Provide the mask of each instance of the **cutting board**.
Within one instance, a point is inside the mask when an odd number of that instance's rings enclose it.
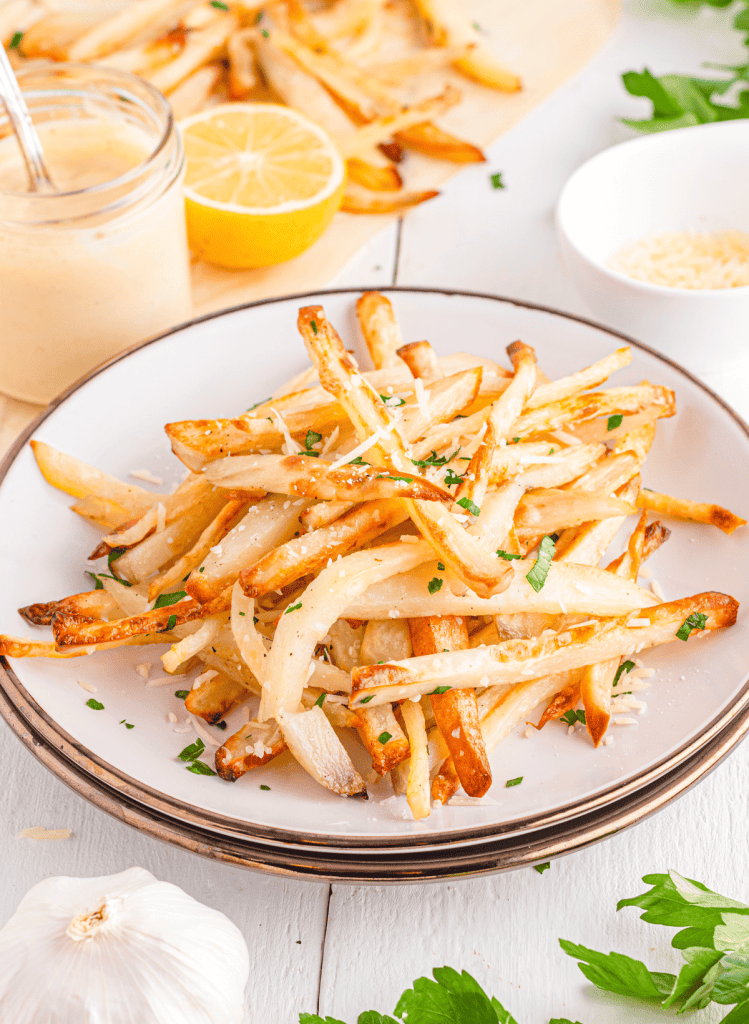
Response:
[[[610,36],[618,16],[619,0],[464,0],[472,17],[502,61],[523,79],[523,91],[506,95],[480,86],[454,73],[438,75],[441,83],[447,78],[463,93],[463,100],[438,122],[445,128],[485,149],[584,66]],[[196,316],[267,297],[311,291],[324,287],[366,242],[395,219],[396,215],[369,216],[339,213],[321,240],[294,261],[271,268],[244,272],[224,271],[198,262],[193,265],[193,296]],[[404,169],[408,189],[438,188],[462,168],[458,165],[410,154]],[[21,430],[43,408],[0,396],[0,455],[4,453]]]

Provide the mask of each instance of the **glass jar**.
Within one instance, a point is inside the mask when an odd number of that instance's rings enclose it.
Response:
[[[128,74],[90,65],[45,63],[26,67],[17,75],[44,148],[47,165],[58,193],[29,193],[24,163],[7,119],[0,117],[0,391],[26,401],[44,404],[86,372],[120,351],[191,317],[190,279],[183,196],[184,152],[167,100],[148,83]]]

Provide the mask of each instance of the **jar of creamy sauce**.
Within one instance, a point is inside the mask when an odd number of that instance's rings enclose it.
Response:
[[[185,155],[167,100],[149,84],[129,74],[89,65],[47,64],[23,68],[17,75],[40,138],[56,193],[30,193],[25,165],[7,119],[0,117],[0,392],[29,402],[46,403],[92,368],[125,349],[191,317],[189,261],[182,189]]]

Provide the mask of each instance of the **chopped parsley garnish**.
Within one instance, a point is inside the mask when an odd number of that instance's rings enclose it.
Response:
[[[198,571],[201,573],[203,573],[205,567],[203,566],[201,567],[200,567]]]
[[[175,604],[187,597],[186,591],[177,591],[175,592],[162,594],[158,596],[153,606],[154,610],[164,607],[167,607]]]
[[[302,601],[290,606],[285,610],[284,614],[288,614],[301,608],[302,606]]]
[[[260,788],[260,789],[264,791],[270,791],[271,787],[267,785],[261,783]]]
[[[623,673],[629,673],[635,666],[635,662],[628,660],[622,663],[617,670],[612,684],[612,688],[617,685]]]
[[[430,695],[441,695],[453,688],[449,685],[443,685],[437,687],[432,691],[429,692]]]
[[[258,24],[261,20],[264,12],[262,10],[257,13],[254,23],[254,24]]]
[[[247,613],[239,611],[241,612],[237,613],[239,614],[239,616],[245,617]]]
[[[444,572],[445,570],[445,566],[442,562],[438,562],[437,566],[438,570]]]
[[[497,173],[490,174],[490,181],[493,189],[497,190],[502,189],[506,187],[502,179],[502,173],[501,172]]]
[[[205,743],[198,737],[195,742],[187,746],[177,755],[180,760],[185,761],[192,761],[197,759],[205,750]]]
[[[179,690],[175,692],[174,696],[180,699],[184,699],[189,695],[189,690]]]
[[[561,716],[560,720],[565,722],[569,726],[573,726],[579,722],[586,725],[586,720],[585,711],[582,709],[573,709],[566,712],[565,714]]]
[[[505,788],[513,787],[521,784],[524,777],[519,777],[506,781]]]
[[[413,483],[413,478],[403,476],[399,476],[384,474],[378,474],[374,479],[389,479],[396,482],[404,482],[408,484]]]
[[[472,515],[476,517],[480,516],[480,507],[468,498],[465,497],[458,500],[457,504],[467,510]]]
[[[550,568],[555,551],[555,541],[549,536],[544,536],[540,544],[537,557],[533,567],[525,577],[537,593],[543,588]]]
[[[512,439],[515,444],[519,443],[521,441],[521,437],[519,436],[517,437],[515,437]]]
[[[398,396],[389,396],[380,394],[380,397],[385,405],[391,408],[396,408],[406,404],[405,399]]]
[[[448,468],[444,481],[445,485],[448,487],[456,486],[462,482],[462,476],[457,474],[450,468]]]
[[[316,335],[318,334],[318,330],[316,322],[313,319],[310,324],[314,334]],[[265,37],[267,38],[267,33]]]
[[[432,450],[430,455],[427,459],[421,460],[409,460],[415,465],[421,468],[436,467],[440,467],[445,465],[458,455],[460,448],[448,456],[438,456],[435,450]]]
[[[366,696],[359,701],[360,704],[364,704],[367,703],[373,699],[374,695],[374,694]]]
[[[522,558],[522,555],[508,552],[502,549],[497,549],[496,554],[499,558],[509,561]]]
[[[428,590],[430,594],[434,594],[440,590],[442,586],[444,581],[438,577],[434,577],[428,584]]]
[[[703,613],[694,613],[688,616],[676,632],[676,636],[681,640],[686,641],[693,630],[705,630],[707,622],[707,616]]]
[[[623,419],[623,414],[616,414],[608,417],[607,424],[607,431],[611,431],[621,426]]]
[[[13,35],[9,44],[9,49],[18,49],[23,37],[24,33],[20,31],[16,31]]]
[[[96,574],[86,570],[86,574],[89,575],[94,582],[95,590],[104,590],[103,584]]]
[[[223,11],[228,11],[229,9],[228,5],[222,0],[210,0],[210,6]]]
[[[203,762],[198,760],[196,760],[187,766],[187,770],[195,774],[212,776],[216,775],[216,772]]]
[[[304,444],[306,449],[311,449],[315,443],[319,443],[322,439],[322,434],[321,434],[310,429],[307,433]]]
[[[317,699],[315,702],[315,706],[322,708],[323,704],[324,701],[327,694],[326,693],[322,693]]]
[[[533,866],[536,871],[541,874],[545,871],[549,869],[551,865],[549,861]]]
[[[378,736],[378,742],[384,745],[392,739],[392,735],[389,732],[385,731]]]
[[[112,563],[124,555],[127,549],[128,548],[122,547],[116,547],[109,552],[108,557],[108,566],[111,572],[112,568]]]
[[[104,705],[100,702],[92,698],[85,702],[88,707],[94,710],[104,710]]]
[[[169,616],[164,632],[165,631],[170,631],[175,628],[177,621],[177,617],[175,613]]]
[[[371,464],[363,460],[361,456],[357,456],[356,458],[351,460],[349,464],[352,465],[371,465]]]
[[[124,719],[119,723],[125,725],[126,729],[130,730],[134,728],[134,724],[128,723]]]

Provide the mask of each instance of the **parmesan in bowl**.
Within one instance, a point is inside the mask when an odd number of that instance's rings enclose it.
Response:
[[[608,266],[634,279],[667,287],[689,289],[723,289],[749,286],[749,235],[738,231],[729,231],[706,233],[683,231],[654,235],[622,247],[608,260]]]
[[[579,167],[564,186],[556,211],[558,237],[567,271],[595,318],[679,360],[708,382],[749,376],[749,195],[745,186],[749,178],[749,126],[746,121],[735,120],[679,129],[633,139],[603,151]]]

